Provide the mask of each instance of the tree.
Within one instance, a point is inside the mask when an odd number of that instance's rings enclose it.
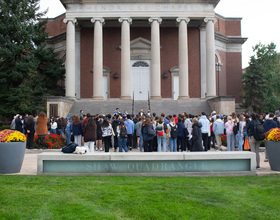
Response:
[[[0,108],[0,115],[5,116],[15,115],[17,113],[32,113],[33,110],[45,110],[45,100],[47,95],[64,95],[63,88],[57,85],[58,80],[63,80],[64,74],[64,70],[61,66],[62,61],[56,58],[57,56],[51,48],[47,48],[45,43],[47,36],[45,29],[45,21],[37,21],[47,12],[39,13],[39,0],[0,0],[0,99],[1,103]]]
[[[280,91],[279,87],[280,83],[279,70],[279,55],[276,50],[276,46],[273,42],[266,46],[260,43],[253,47],[254,54],[250,59],[249,66],[246,70],[246,73],[242,75],[243,81],[243,107],[252,112],[262,112],[266,111],[273,112],[279,108],[280,100]]]

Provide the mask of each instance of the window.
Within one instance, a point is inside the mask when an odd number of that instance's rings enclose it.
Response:
[[[133,63],[132,67],[149,67],[149,64],[147,62],[143,61],[138,61],[134,63]]]

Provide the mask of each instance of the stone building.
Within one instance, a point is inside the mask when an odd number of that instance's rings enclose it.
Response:
[[[191,106],[193,101],[209,102],[211,108],[221,113],[225,113],[222,106],[231,106],[229,110],[234,110],[234,102],[241,102],[242,86],[241,80],[242,68],[241,60],[242,52],[242,44],[247,40],[241,36],[241,18],[226,18],[214,12],[219,0],[123,0],[119,1],[109,0],[60,0],[66,9],[66,13],[53,19],[48,19],[46,30],[49,34],[48,44],[54,48],[65,59],[66,77],[65,84],[66,94],[65,98],[49,98],[48,103],[49,112],[57,104],[58,114],[62,115],[67,113],[75,107],[81,109],[90,108],[90,102],[97,106],[111,103],[120,105],[125,105],[133,100],[141,102],[149,100],[153,103],[166,103],[176,106],[172,111],[181,111],[180,106]],[[157,104],[160,109],[166,106]]]

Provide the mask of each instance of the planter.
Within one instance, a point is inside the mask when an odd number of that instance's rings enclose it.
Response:
[[[15,173],[20,172],[25,154],[26,142],[9,142],[7,143],[0,143],[0,173]]]
[[[271,170],[280,171],[280,141],[265,141],[265,145],[267,154],[269,161],[269,165],[270,163]]]

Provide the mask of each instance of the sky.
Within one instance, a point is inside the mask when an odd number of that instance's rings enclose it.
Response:
[[[277,51],[280,52],[280,30],[278,22],[279,18],[280,0],[220,0],[220,3],[216,6],[215,12],[225,17],[239,17],[243,18],[241,23],[242,31],[241,36],[249,39],[243,44],[242,51],[242,67],[246,68],[250,59],[250,56],[254,55],[252,47],[259,43],[266,44],[273,42],[277,45]],[[65,12],[65,10],[63,6],[59,0],[40,0],[40,10],[46,10],[48,7],[48,12],[46,16],[50,18],[53,18]]]

